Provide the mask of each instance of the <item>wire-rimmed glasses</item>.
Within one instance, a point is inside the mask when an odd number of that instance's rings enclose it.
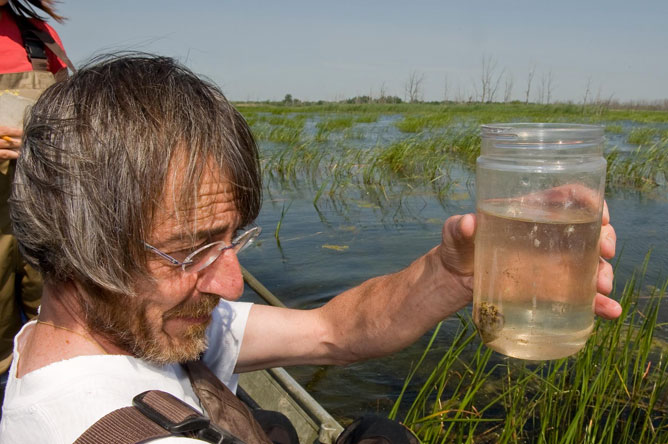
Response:
[[[210,265],[217,260],[224,251],[231,250],[238,254],[252,244],[260,234],[261,230],[260,226],[253,226],[233,239],[230,244],[223,241],[218,241],[205,245],[191,253],[182,261],[175,258],[144,242],[145,247],[156,254],[165,259],[173,266],[180,266],[184,272],[198,272]]]

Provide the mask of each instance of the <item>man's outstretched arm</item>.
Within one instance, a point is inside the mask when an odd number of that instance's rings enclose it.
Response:
[[[295,310],[256,305],[251,310],[237,366],[238,372],[277,366],[308,364],[344,364],[385,355],[401,350],[415,341],[437,323],[470,303],[472,299],[473,239],[475,231],[475,215],[469,215],[450,217],[443,226],[442,243],[401,271],[371,279],[335,297],[322,307],[311,310]],[[621,308],[618,303],[606,296],[611,292],[613,275],[611,266],[601,258],[598,273],[598,293],[595,300],[596,315],[613,320],[621,314]],[[600,242],[601,257],[608,258],[614,256],[616,238],[605,207]]]

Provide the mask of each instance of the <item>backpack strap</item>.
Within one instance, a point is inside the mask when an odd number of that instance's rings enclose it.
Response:
[[[199,399],[202,406],[213,423],[231,432],[248,443],[269,444],[273,442],[267,435],[262,425],[260,425],[254,415],[244,403],[221,382],[218,378],[202,361],[190,361],[182,365],[186,371],[190,380],[192,388]]]
[[[213,424],[209,420],[187,404],[170,394],[156,390],[151,390],[137,395],[133,400],[133,406],[118,409],[104,416],[89,428],[76,440],[74,444],[137,444],[159,438],[171,436],[181,436],[195,438],[209,443],[228,444],[245,444],[241,440]]]
[[[57,44],[49,32],[38,28],[26,18],[10,11],[20,30],[23,42],[25,48],[34,70],[39,71],[47,71],[47,56],[44,48],[45,46],[55,54],[59,59],[63,61],[73,74],[77,71],[63,49]]]

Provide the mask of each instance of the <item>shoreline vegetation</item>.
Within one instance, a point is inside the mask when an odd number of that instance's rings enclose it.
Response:
[[[601,124],[605,127],[607,139],[605,153],[608,162],[607,189],[631,189],[643,192],[665,187],[668,177],[668,110],[614,109],[594,104],[585,106],[572,104],[541,105],[516,103],[430,104],[417,103],[383,104],[378,103],[360,104],[333,103],[289,105],[285,104],[237,103],[237,107],[249,122],[258,141],[269,145],[269,149],[261,149],[262,162],[265,178],[286,187],[304,177],[320,194],[334,198],[350,185],[369,192],[372,187],[386,195],[389,187],[400,188],[430,187],[442,200],[453,187],[455,180],[450,173],[453,162],[472,172],[480,150],[479,126],[484,123],[513,122],[552,122]]]
[[[637,107],[619,109],[606,105],[495,103],[347,103],[295,104],[237,103],[237,107],[247,119],[259,143],[264,184],[269,196],[295,190],[310,199],[322,221],[327,222],[319,207],[346,213],[348,198],[360,199],[394,218],[401,212],[411,212],[411,201],[425,202],[433,197],[444,208],[451,201],[470,199],[476,160],[480,151],[480,124],[504,122],[555,122],[600,124],[606,128],[607,194],[632,192],[649,199],[664,201],[668,196],[668,110]],[[573,357],[539,363],[504,358],[483,346],[468,315],[461,315],[459,329],[454,339],[444,346],[436,328],[432,341],[411,371],[390,415],[413,429],[424,443],[466,442],[471,443],[625,443],[668,442],[668,356],[668,324],[659,322],[660,305],[668,286],[662,271],[659,286],[647,285],[644,279],[650,256],[613,296],[622,302],[624,312],[618,321],[596,321],[595,332],[585,348]],[[288,210],[284,204],[275,235],[279,244],[280,223]]]
[[[626,282],[619,298],[624,310],[618,321],[597,320],[592,336],[583,350],[571,357],[552,361],[532,362],[497,356],[481,343],[470,318],[460,316],[460,328],[451,346],[445,352],[431,349],[440,327],[436,328],[430,343],[406,379],[404,387],[389,416],[400,421],[413,430],[424,443],[468,442],[473,443],[665,443],[668,439],[668,344],[654,335],[657,330],[665,331],[666,325],[658,322],[659,306],[668,286],[668,279],[659,287],[644,284],[644,276],[649,258],[649,253],[643,267]],[[431,371],[420,376],[421,383],[414,381],[422,370],[420,366],[428,353],[441,353],[442,357]]]

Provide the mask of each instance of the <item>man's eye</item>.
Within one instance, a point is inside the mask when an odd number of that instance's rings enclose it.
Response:
[[[195,250],[192,249],[181,249],[183,250],[178,250],[168,253],[171,256],[175,259],[181,262],[183,262],[191,252]]]
[[[198,245],[191,245],[182,249],[176,250],[169,254],[174,258],[182,262],[190,255],[194,252],[198,250],[203,247],[209,243],[209,240],[196,244]]]

